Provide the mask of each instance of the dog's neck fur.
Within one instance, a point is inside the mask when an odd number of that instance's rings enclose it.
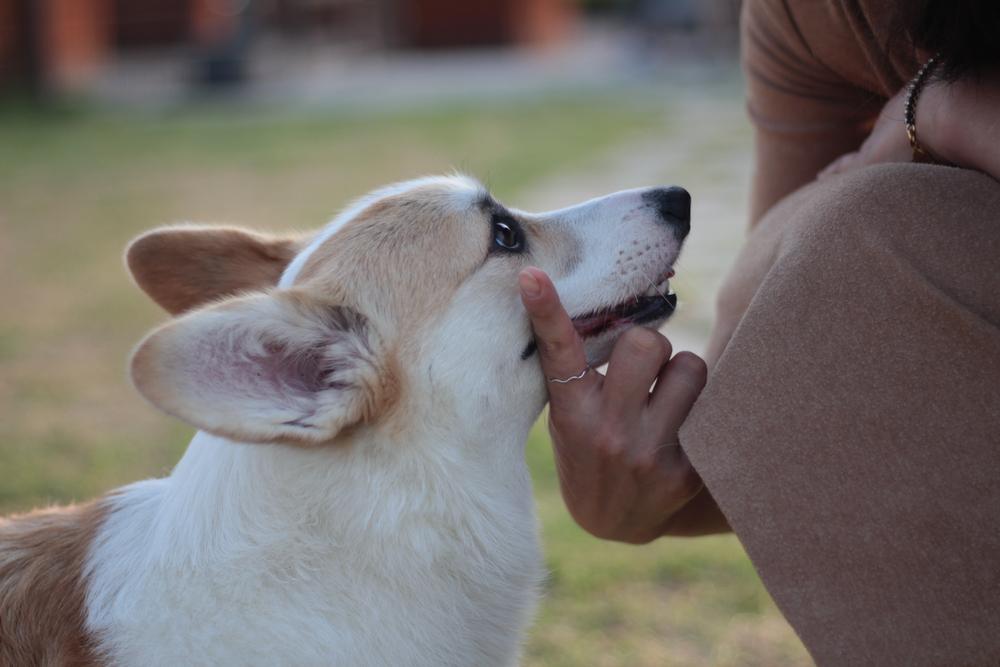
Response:
[[[490,429],[488,424],[471,425],[470,432],[456,432],[454,420],[447,429],[424,423],[421,431],[394,435],[364,428],[345,441],[325,448],[289,448],[279,445],[233,443],[199,431],[168,481],[160,517],[162,528],[189,537],[171,542],[190,551],[182,556],[176,548],[165,553],[172,557],[214,560],[231,550],[249,551],[269,543],[283,543],[292,537],[319,541],[314,546],[340,550],[345,542],[353,549],[364,548],[364,542],[403,536],[415,519],[442,520],[449,525],[461,514],[481,512],[475,499],[509,493],[514,482],[523,493],[518,500],[531,507],[523,450],[530,422]],[[454,459],[433,455],[442,439],[451,442]],[[414,485],[421,487],[419,496],[412,493]],[[492,497],[486,507],[502,498]]]
[[[282,638],[273,664],[413,664],[416,656],[430,664],[505,664],[517,660],[517,640],[533,609],[541,576],[530,482],[522,451],[532,422],[543,404],[541,390],[519,398],[536,403],[536,411],[515,404],[493,411],[441,415],[441,422],[426,420],[397,435],[382,429],[358,429],[347,442],[316,449],[231,442],[200,431],[169,478],[132,485],[122,491],[91,556],[89,600],[91,630],[118,627],[111,654],[124,662],[163,661],[163,632],[197,643],[205,607],[232,620],[211,631],[245,634],[249,625],[261,638],[261,644],[226,653],[242,643],[224,637],[214,661],[263,665],[269,632]],[[387,618],[345,619],[336,610],[345,598],[368,602],[373,610],[390,606],[413,609]],[[509,626],[506,632],[475,633],[465,621],[478,613]],[[154,624],[164,595],[175,605],[167,628]],[[438,395],[426,399],[460,408],[462,400],[484,401],[483,397]],[[388,647],[410,646],[414,653],[399,657],[378,653]],[[322,641],[337,635],[338,655],[322,654]],[[301,635],[299,656],[288,652],[296,635]],[[124,633],[129,616],[145,620]],[[146,656],[145,646],[157,646],[158,657]],[[455,588],[467,591],[462,599],[455,596]],[[443,655],[444,646],[461,654]],[[455,445],[444,450],[442,439]]]

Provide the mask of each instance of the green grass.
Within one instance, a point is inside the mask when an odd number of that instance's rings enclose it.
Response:
[[[386,182],[456,168],[483,177],[500,197],[516,203],[518,191],[559,170],[583,168],[613,146],[649,133],[669,131],[667,111],[652,104],[624,105],[600,98],[562,98],[530,104],[471,106],[411,113],[263,115],[223,108],[192,110],[158,116],[132,116],[82,109],[43,113],[23,108],[0,108],[0,328],[0,513],[86,498],[139,478],[167,474],[184,449],[191,429],[155,412],[133,393],[124,373],[130,347],[163,316],[131,283],[121,264],[121,250],[131,237],[152,226],[182,220],[237,223],[276,230],[317,228],[348,200]],[[771,602],[734,537],[663,541],[641,548],[599,542],[575,527],[562,505],[545,430],[537,427],[528,448],[551,575],[545,600],[527,647],[525,665],[808,665],[802,648]]]
[[[557,479],[544,423],[537,424],[527,449],[534,480],[550,575],[545,600],[528,649],[525,664],[534,667],[609,666],[784,666],[811,664],[802,647],[775,608],[736,539],[731,536],[691,539],[666,539],[641,547],[599,542],[577,527],[568,517],[559,494]]]

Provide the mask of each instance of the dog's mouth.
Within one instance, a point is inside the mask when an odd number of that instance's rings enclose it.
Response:
[[[623,328],[659,320],[665,320],[676,309],[677,297],[671,290],[669,280],[675,274],[672,269],[662,275],[656,283],[650,282],[650,287],[640,294],[636,294],[615,305],[601,308],[572,318],[574,326],[582,338],[592,338],[617,328]]]

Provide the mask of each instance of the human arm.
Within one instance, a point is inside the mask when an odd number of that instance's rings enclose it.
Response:
[[[1000,72],[976,77],[967,77],[954,82],[930,81],[921,92],[916,105],[916,124],[919,142],[936,157],[958,166],[978,170],[1000,181]],[[887,103],[872,131],[857,151],[850,152],[833,161],[821,174],[822,178],[880,162],[910,162],[912,153],[903,125],[903,109],[907,91],[903,89]]]
[[[744,0],[741,18],[741,61],[746,83],[746,106],[754,137],[754,159],[750,196],[749,227],[754,228],[766,212],[781,199],[815,179],[818,173],[840,155],[857,150],[868,134],[887,96],[873,94],[876,80],[847,81],[843,72],[864,70],[868,64],[860,49],[849,40],[852,29],[838,13],[834,3],[788,3],[781,0]],[[889,78],[890,73],[886,71],[868,75],[880,80]]]
[[[741,58],[746,80],[746,104],[753,131],[754,160],[750,191],[749,230],[752,235],[777,235],[782,221],[772,219],[764,233],[757,225],[774,204],[816,179],[817,174],[839,156],[857,150],[867,136],[884,101],[865,88],[847,82],[830,63],[831,52],[844,51],[842,67],[858,70],[857,56],[842,36],[848,30],[837,22],[830,3],[799,3],[792,5],[776,0],[745,0],[741,22]],[[772,258],[747,254],[744,248],[717,295],[716,317],[706,350],[705,359],[711,369],[716,364],[750,303]],[[807,43],[804,36],[822,33],[826,25],[830,37]],[[768,245],[757,243],[758,253]]]
[[[815,179],[818,173],[840,156],[857,150],[866,136],[867,129],[864,124],[830,127],[824,132],[803,136],[795,132],[777,131],[758,126],[754,130],[754,170],[751,182],[751,190],[749,223],[752,230],[769,209],[786,196]]]
[[[549,383],[549,424],[562,494],[569,511],[580,526],[599,538],[643,544],[664,535],[693,535],[728,531],[728,525],[680,446],[678,431],[706,381],[705,362],[687,351],[673,356],[669,340],[653,330],[637,327],[625,333],[613,349],[605,377],[595,371],[567,384]],[[565,378],[578,374],[586,365],[583,344],[547,275],[531,267],[520,274],[522,299],[533,325],[545,377]]]

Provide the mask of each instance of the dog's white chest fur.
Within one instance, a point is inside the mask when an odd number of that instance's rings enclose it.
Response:
[[[520,638],[533,609],[542,572],[528,477],[523,465],[466,472],[462,480],[428,476],[428,469],[400,475],[379,475],[376,467],[352,470],[338,467],[335,453],[303,450],[290,463],[287,451],[274,456],[276,448],[228,443],[199,433],[173,477],[126,487],[96,545],[91,561],[88,627],[99,635],[116,665],[511,665],[517,662]],[[284,483],[296,484],[291,495]]]

